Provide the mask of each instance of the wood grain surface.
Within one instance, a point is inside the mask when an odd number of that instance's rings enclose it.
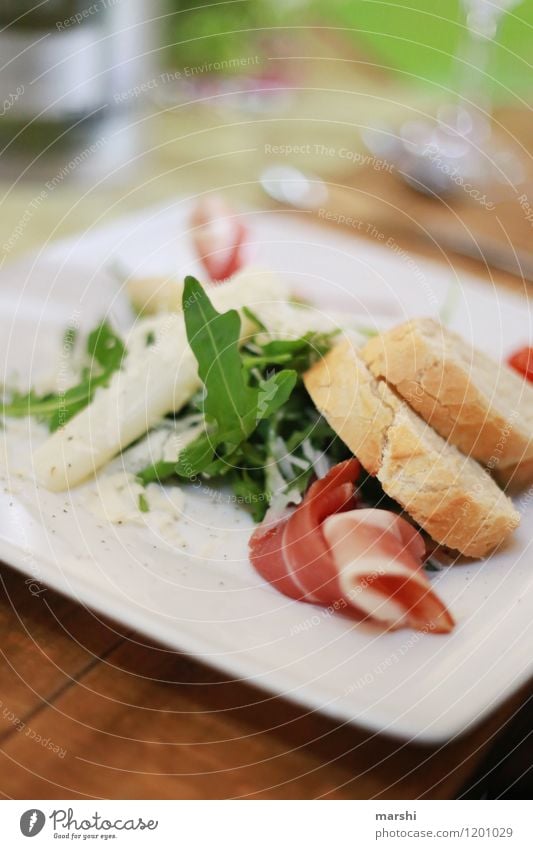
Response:
[[[0,642],[3,662],[0,667],[0,790],[5,798],[51,799],[56,798],[167,798],[178,799],[261,798],[303,799],[326,798],[452,798],[471,775],[496,735],[528,695],[524,690],[472,733],[437,748],[417,746],[336,723],[255,688],[244,681],[227,681],[221,674],[181,654],[153,644],[49,590],[32,597],[24,577],[4,565],[0,569]]]

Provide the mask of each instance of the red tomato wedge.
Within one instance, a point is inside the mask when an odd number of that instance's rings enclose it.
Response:
[[[526,346],[516,352],[508,358],[508,364],[515,370],[525,377],[529,381],[533,381],[533,348]]]
[[[192,239],[195,250],[211,281],[216,282],[222,281],[234,275],[244,264],[244,244],[247,233],[246,228],[236,213],[220,196],[214,195],[205,198],[196,205],[191,215]]]
[[[452,617],[433,591],[421,567],[425,553],[425,546],[420,533],[404,519],[393,512],[372,508],[357,508],[355,484],[360,474],[360,464],[354,459],[338,464],[323,478],[311,485],[303,501],[289,516],[274,524],[264,523],[255,530],[250,541],[250,558],[257,571],[283,594],[295,599],[340,609],[357,619],[373,622],[387,628],[409,627],[441,633],[448,633],[455,626]]]

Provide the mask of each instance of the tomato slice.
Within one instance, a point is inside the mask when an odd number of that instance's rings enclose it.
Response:
[[[522,375],[529,381],[533,381],[533,347],[524,346],[509,357],[507,361],[512,368]]]

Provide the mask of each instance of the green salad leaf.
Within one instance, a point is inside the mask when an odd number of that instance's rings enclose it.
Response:
[[[79,382],[63,392],[38,394],[33,389],[26,393],[12,391],[2,399],[2,414],[9,417],[20,417],[32,416],[47,424],[51,432],[55,431],[91,402],[97,388],[108,384],[114,372],[120,368],[125,354],[125,348],[123,342],[106,321],[102,321],[88,336],[86,350],[88,364],[83,366]],[[69,327],[64,336],[64,344],[72,348],[76,338],[76,331]]]
[[[248,309],[243,310],[259,331],[240,348],[240,316],[234,309],[222,314],[215,310],[201,286],[193,277],[185,281],[183,304],[188,341],[197,360],[204,391],[199,406],[205,420],[205,430],[180,450],[174,462],[159,461],[139,472],[139,479],[145,484],[175,476],[186,479],[221,479],[231,486],[236,501],[248,507],[256,521],[260,521],[274,499],[284,503],[297,502],[307,487],[312,476],[324,473],[329,464],[343,458],[348,452],[316,410],[305,389],[301,374],[331,347],[335,333],[307,333],[296,339],[272,339],[259,319]],[[190,406],[179,415],[190,415]]]
[[[119,336],[115,333],[107,322],[103,321],[89,334],[87,342],[87,352],[92,360],[96,361],[103,370],[109,373],[116,371],[121,367],[122,361],[125,354],[125,347]]]
[[[146,513],[150,511],[148,500],[143,492],[139,494],[138,502],[139,512]]]
[[[241,322],[238,312],[233,309],[221,314],[216,311],[199,283],[192,277],[186,277],[183,295],[183,307],[188,341],[198,363],[199,376],[205,388],[203,410],[207,421],[217,422],[219,435],[224,434],[226,441],[238,444],[254,429],[258,412],[258,391],[247,383],[239,351],[239,341]]]
[[[202,409],[206,422],[206,431],[184,449],[178,460],[177,473],[189,477],[207,469],[215,459],[231,453],[254,432],[259,421],[270,416],[286,402],[296,382],[296,371],[284,370],[262,378],[254,385],[243,363],[239,349],[241,319],[236,309],[218,314],[198,281],[192,277],[187,277],[184,285],[183,306],[187,337],[198,364],[198,372],[204,386]]]

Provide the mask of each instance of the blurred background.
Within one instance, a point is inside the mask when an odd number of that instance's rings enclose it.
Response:
[[[368,220],[400,219],[407,205],[410,217],[420,222],[429,208],[445,241],[463,238],[444,217],[452,207],[470,231],[496,209],[514,243],[526,255],[533,217],[531,98],[532,92],[533,0],[351,0],[306,0],[225,0],[217,3],[195,0],[47,0],[2,0],[0,7],[0,242],[3,262],[34,246],[166,198],[217,189],[236,205],[315,207],[325,188],[340,209]]]

